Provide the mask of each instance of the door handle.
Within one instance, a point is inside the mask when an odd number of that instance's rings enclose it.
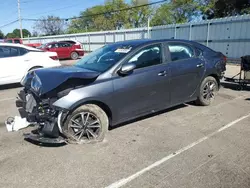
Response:
[[[23,60],[26,62],[31,61],[29,59],[25,59],[27,60]]]
[[[167,75],[167,71],[161,71],[163,72],[159,72],[158,75],[159,76],[166,76]]]
[[[204,64],[202,63],[200,64],[198,64],[197,67],[198,68],[204,67]]]

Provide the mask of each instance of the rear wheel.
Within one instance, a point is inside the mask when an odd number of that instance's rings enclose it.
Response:
[[[109,122],[106,114],[99,106],[92,104],[87,104],[78,108],[69,115],[67,119],[63,128],[64,128],[64,132],[65,134],[69,139],[74,141],[78,143],[92,143],[99,142],[103,140],[108,129]]]
[[[196,103],[203,106],[207,106],[211,104],[215,98],[218,92],[218,83],[216,79],[214,77],[210,76],[204,79],[200,86],[199,95],[196,102],[198,102]]]
[[[73,60],[77,60],[79,56],[77,52],[72,52],[71,55],[71,59]]]

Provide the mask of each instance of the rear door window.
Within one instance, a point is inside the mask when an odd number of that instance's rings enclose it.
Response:
[[[23,48],[19,48],[19,53],[20,55],[24,55],[24,54],[28,53],[28,50]]]
[[[14,47],[3,47],[4,53],[4,57],[14,57],[19,56],[19,53],[18,48]]]
[[[5,46],[0,46],[0,58],[15,57],[23,55],[27,53],[28,51],[26,49],[22,48],[15,47]]]
[[[73,44],[65,43],[59,43],[59,46],[63,48],[71,47],[72,45]]]
[[[193,48],[187,44],[183,43],[179,43],[175,42],[177,43],[168,43],[168,46],[171,58],[172,61],[176,61],[188,59],[195,57],[195,52]]]

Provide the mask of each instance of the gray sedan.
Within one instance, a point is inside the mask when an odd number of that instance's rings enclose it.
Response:
[[[30,122],[34,122],[38,125],[38,129],[25,136],[28,139],[44,143],[59,143],[67,141],[90,143],[103,140],[108,128],[126,121],[171,107],[185,102],[194,101],[200,105],[210,105],[214,99],[220,86],[220,79],[225,71],[226,57],[221,53],[195,42],[182,40],[133,40],[131,41],[125,41],[107,45],[95,51],[79,60],[74,66],[68,67],[61,67],[42,69],[31,71],[23,78],[22,83],[24,89],[18,94],[19,98],[16,102],[16,104],[22,117],[26,117]]]

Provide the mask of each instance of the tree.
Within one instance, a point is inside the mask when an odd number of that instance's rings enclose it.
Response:
[[[11,32],[13,33],[9,33],[5,36],[8,38],[21,38],[20,29],[15,29]],[[27,29],[22,29],[24,39],[25,38],[31,36],[30,30],[29,32]]]
[[[105,7],[106,11],[112,12],[112,13],[105,15],[106,19],[107,19],[106,24],[108,24],[109,28],[109,29],[114,30],[116,29],[127,28],[129,27],[129,23],[128,21],[130,16],[128,12],[129,11],[125,11],[113,12],[111,11],[122,9],[129,8],[129,5],[123,0],[108,0],[107,2],[106,0]]]
[[[204,18],[210,19],[215,18],[225,17],[229,16],[242,15],[240,14],[250,13],[250,1],[248,0],[205,0],[201,1],[203,8],[201,9],[203,14],[204,14]],[[205,8],[208,7],[210,8]]]
[[[133,28],[143,27],[147,25],[148,18],[149,18],[153,11],[153,9],[149,6],[138,7],[140,8],[131,9],[129,12],[129,16],[130,26],[135,27]],[[149,4],[149,0],[131,0],[130,7],[140,6],[141,5],[145,4]]]
[[[142,19],[144,14],[139,16],[139,18],[134,18],[133,20],[131,14],[133,13],[129,11],[116,11],[118,10],[128,8],[131,6],[124,1],[126,0],[107,0],[104,5],[98,5],[81,12],[79,18],[75,19],[73,19],[69,25],[68,31],[66,32],[71,33],[86,32],[93,31],[112,30],[131,27],[133,25],[140,25],[139,22],[142,22],[146,19]],[[134,12],[133,15],[137,15]]]
[[[0,39],[3,39],[4,37],[4,35],[2,31],[0,29]]]
[[[33,31],[32,36],[33,37],[37,37],[38,35],[37,31]]]
[[[192,20],[194,18],[192,17],[198,16],[200,10],[199,9],[199,5],[197,0],[172,0],[172,1],[162,4],[156,11],[156,12],[152,20],[152,25],[163,25],[167,24],[184,23]]]
[[[164,3],[166,4],[161,5],[156,11],[152,19],[151,24],[153,26],[170,24],[174,22],[174,20],[172,16],[171,9],[171,7],[169,3]]]
[[[62,34],[64,30],[65,24],[64,20],[60,19],[59,17],[51,16],[46,16],[48,17],[43,17],[35,23],[34,30],[35,28],[36,32],[44,35],[55,35]]]
[[[93,8],[89,9],[85,10],[87,11],[82,11],[80,14],[80,18],[73,19],[70,23],[68,29],[67,33],[77,33],[91,31],[95,31],[94,26],[94,21],[92,17],[90,15],[92,14],[92,10]]]

